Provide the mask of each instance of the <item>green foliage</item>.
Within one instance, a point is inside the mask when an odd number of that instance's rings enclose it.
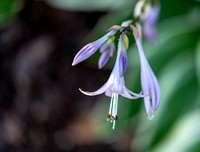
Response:
[[[19,11],[21,8],[22,4],[21,0],[0,0],[0,25],[5,23],[12,19]]]

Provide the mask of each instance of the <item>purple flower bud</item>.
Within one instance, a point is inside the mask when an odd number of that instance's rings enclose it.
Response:
[[[98,64],[99,65],[99,69],[100,69],[106,64],[110,57],[110,55],[109,51],[104,51],[100,57]]]
[[[98,61],[99,68],[101,68],[106,64],[110,57],[111,56],[113,56],[115,48],[114,43],[112,42],[108,42],[109,40],[106,42],[100,47],[100,52],[103,54],[100,56],[99,63]]]
[[[154,6],[152,7],[150,12],[147,17],[144,23],[144,35],[149,41],[154,42],[157,40],[157,35],[155,30],[154,27],[159,15],[160,10],[159,6],[155,5],[157,6]]]
[[[102,44],[108,40],[110,36],[115,34],[118,31],[114,30],[111,30],[111,31],[101,38],[93,42],[88,44],[81,49],[76,55],[73,61],[72,65],[75,65],[83,61],[89,57],[97,51]]]
[[[110,44],[106,42],[100,47],[100,52],[103,53],[104,52],[109,48]]]
[[[119,60],[120,64],[120,74],[121,76],[125,74],[127,67],[128,63],[128,59],[126,49],[122,50],[122,51],[120,55],[120,62]]]
[[[109,52],[110,56],[113,56],[115,51],[115,46],[113,42],[110,46]]]
[[[118,49],[121,49],[121,52],[119,60],[120,74],[122,77],[125,73],[128,65],[128,59],[126,49],[128,49],[129,44],[129,40],[127,36],[123,33],[122,34],[122,43],[121,48]]]

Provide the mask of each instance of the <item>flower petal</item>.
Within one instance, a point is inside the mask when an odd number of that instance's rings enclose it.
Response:
[[[158,108],[160,99],[160,89],[158,81],[155,76],[155,75],[149,65],[148,63],[147,67],[148,66],[150,74],[151,74],[153,89],[153,90],[151,94],[153,95],[151,96],[155,98],[155,100],[153,102],[153,107],[154,111]]]
[[[121,95],[129,99],[137,99],[141,97],[139,96],[132,96],[129,92],[128,90],[124,85],[123,89],[123,93],[121,93]]]
[[[150,108],[151,110],[150,104],[149,100],[150,102],[150,97],[148,96],[144,98],[144,102],[146,114],[149,115],[151,111]]]
[[[98,95],[103,93],[109,88],[111,84],[110,84],[108,80],[107,83],[105,83],[102,87],[97,90],[93,92],[84,91],[79,88],[80,91],[84,94],[89,96],[93,96]]]
[[[128,88],[124,87],[124,90],[130,94],[138,98],[143,97],[149,96],[147,95],[143,95],[141,91],[139,94],[134,92],[130,91]]]

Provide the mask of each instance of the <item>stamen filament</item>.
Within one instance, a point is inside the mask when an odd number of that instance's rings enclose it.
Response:
[[[117,110],[118,106],[118,94],[117,93],[113,93],[111,99],[109,111],[107,114],[108,114],[107,119],[107,121],[111,121],[109,122],[113,123],[113,127],[112,127],[114,130],[115,126],[115,122],[118,118]]]

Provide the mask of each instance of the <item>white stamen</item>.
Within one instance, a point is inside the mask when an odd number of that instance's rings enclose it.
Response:
[[[117,93],[113,93],[111,99],[110,108],[109,109],[109,113],[112,115],[110,116],[116,117],[117,113],[118,103],[118,94]],[[117,120],[110,120],[111,123],[113,123],[113,127],[112,127],[114,130],[115,126],[115,121]],[[106,120],[109,121],[109,119]]]
[[[113,106],[113,102],[114,94],[112,94],[110,105],[109,112],[109,114],[111,114],[112,106]],[[106,120],[109,121],[109,119]],[[110,122],[112,122],[111,119]]]
[[[109,112],[111,115],[111,110],[113,103],[114,94],[112,94],[110,106]]]

